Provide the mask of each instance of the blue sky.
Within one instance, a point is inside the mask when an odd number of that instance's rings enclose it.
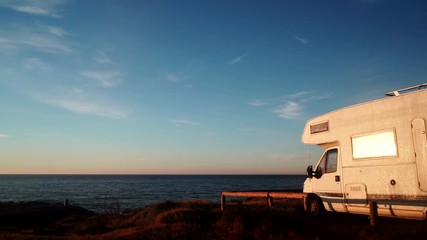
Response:
[[[0,0],[0,173],[58,173],[177,174],[196,173],[245,174],[249,173],[272,174],[304,173],[310,157],[313,164],[320,152],[317,148],[302,145],[300,138],[305,122],[314,116],[345,106],[383,97],[385,92],[427,82],[427,1],[350,0],[330,1],[220,1],[198,0],[142,1]]]

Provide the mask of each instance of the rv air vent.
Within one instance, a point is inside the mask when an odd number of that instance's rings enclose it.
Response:
[[[329,129],[329,122],[324,122],[322,123],[321,123],[313,125],[310,126],[310,133],[312,134],[328,131]]]

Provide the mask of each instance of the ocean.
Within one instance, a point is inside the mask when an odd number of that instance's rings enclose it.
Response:
[[[96,212],[106,212],[111,211],[112,207],[120,206],[120,212],[154,203],[167,200],[175,201],[200,199],[219,202],[221,191],[268,190],[302,189],[305,175],[0,175],[0,202],[36,201],[63,202],[66,198],[71,205],[77,205]]]

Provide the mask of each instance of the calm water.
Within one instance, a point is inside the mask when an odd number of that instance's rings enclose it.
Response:
[[[0,175],[0,201],[22,201],[39,200],[53,202],[62,202],[67,198],[70,204],[79,206],[99,212],[106,212],[114,203],[118,202],[122,210],[139,207],[164,200],[174,200],[205,199],[218,202],[220,191],[245,190],[272,190],[301,189],[306,176],[300,175]]]

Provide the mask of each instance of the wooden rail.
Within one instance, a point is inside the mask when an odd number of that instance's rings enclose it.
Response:
[[[271,207],[273,202],[273,198],[294,199],[303,199],[305,195],[301,190],[290,190],[288,191],[227,191],[221,192],[221,211],[223,211],[225,207],[226,201],[226,197],[260,197],[267,198],[267,203],[269,207]]]
[[[306,193],[304,193],[300,190],[289,190],[287,191],[227,191],[221,192],[221,211],[224,211],[226,201],[226,197],[260,197],[267,198],[267,203],[270,208],[273,202],[273,198],[292,199],[303,199],[306,197]],[[373,201],[369,201],[369,205],[370,225],[375,230],[377,226],[378,212],[378,207],[377,202]]]

